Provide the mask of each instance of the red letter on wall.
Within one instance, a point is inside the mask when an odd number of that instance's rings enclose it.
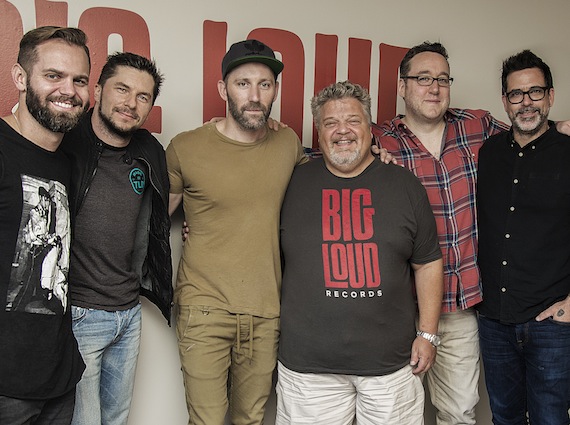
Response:
[[[226,51],[227,23],[223,22],[217,22],[206,20],[203,25],[203,121],[206,122],[215,117],[222,117],[226,115],[226,107],[225,103],[220,97],[217,88],[217,82],[222,78],[221,71],[221,63]]]
[[[338,37],[334,35],[317,34],[315,37],[315,62],[314,85],[314,93],[315,95],[321,90],[336,81],[336,73],[338,50]],[[313,123],[312,142],[312,148],[318,148],[318,137],[316,129]]]
[[[372,42],[369,40],[354,38],[349,38],[348,76],[348,79],[352,82],[360,85],[369,91],[370,83],[371,51],[372,47]]]
[[[35,0],[36,16],[36,27],[46,26],[50,25],[64,27],[68,26],[68,6],[66,2],[55,2],[47,0]]]
[[[16,63],[19,46],[19,42],[23,34],[23,27],[21,18],[17,8],[10,3],[4,0],[0,0],[0,44],[2,47],[2,54],[0,54],[0,93],[3,93],[0,97],[0,117],[9,114],[11,109],[18,101],[18,93],[12,81],[11,74],[11,68]]]
[[[257,39],[270,46],[274,51],[282,53],[282,61],[285,65],[281,79],[280,94],[281,92],[281,114],[280,121],[287,123],[302,139],[303,121],[304,89],[304,78],[305,62],[304,49],[301,39],[295,34],[285,30],[266,28],[259,28],[250,32],[247,39]]]
[[[397,91],[398,71],[399,65],[404,56],[409,49],[380,43],[380,66],[379,77],[378,104],[377,123],[382,123],[387,120],[391,120],[396,114]]]

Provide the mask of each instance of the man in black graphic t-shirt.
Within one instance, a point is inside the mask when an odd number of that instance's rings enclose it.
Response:
[[[323,158],[297,168],[293,175],[283,204],[281,216],[281,239],[284,263],[281,309],[277,425],[307,422],[326,425],[351,423],[354,418],[361,424],[385,424],[414,425],[422,422],[424,396],[419,374],[427,371],[433,363],[439,339],[437,329],[443,290],[441,257],[433,215],[423,185],[408,171],[395,165],[382,163],[370,154],[371,137],[370,97],[364,89],[347,81],[324,88],[311,102]],[[419,310],[419,328],[415,328],[414,278]]]
[[[72,333],[68,294],[70,227],[68,196],[70,173],[69,163],[59,148],[63,135],[77,125],[89,105],[88,82],[90,63],[85,34],[77,28],[41,27],[28,32],[21,40],[18,61],[12,68],[12,78],[19,92],[18,106],[12,114],[0,120],[0,424],[45,423],[57,425],[70,424],[73,411],[76,385],[85,367]]]

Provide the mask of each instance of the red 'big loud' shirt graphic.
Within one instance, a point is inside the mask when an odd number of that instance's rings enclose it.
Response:
[[[339,289],[369,289],[378,287],[381,283],[378,256],[378,247],[376,243],[370,241],[374,234],[373,217],[376,211],[372,206],[372,196],[369,189],[322,189],[322,232],[323,236],[322,253],[325,287]]]

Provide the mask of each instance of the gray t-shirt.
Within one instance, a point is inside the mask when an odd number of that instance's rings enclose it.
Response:
[[[77,306],[112,311],[128,309],[138,304],[140,285],[138,276],[132,269],[132,254],[136,232],[136,225],[147,180],[146,166],[128,156],[125,149],[118,149],[106,145],[99,160],[97,170],[80,211],[76,218],[73,237],[70,274],[70,283],[72,304]]]

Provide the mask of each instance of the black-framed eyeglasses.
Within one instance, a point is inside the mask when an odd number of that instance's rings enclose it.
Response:
[[[518,104],[523,102],[525,94],[526,96],[527,94],[532,101],[539,101],[544,98],[549,87],[532,86],[528,91],[524,91],[517,89],[511,91],[505,94],[505,95],[510,104]]]
[[[420,86],[431,86],[435,80],[440,87],[448,87],[452,85],[454,79],[450,77],[439,77],[435,78],[430,76],[423,76],[403,76],[399,78],[406,79],[415,79]]]

